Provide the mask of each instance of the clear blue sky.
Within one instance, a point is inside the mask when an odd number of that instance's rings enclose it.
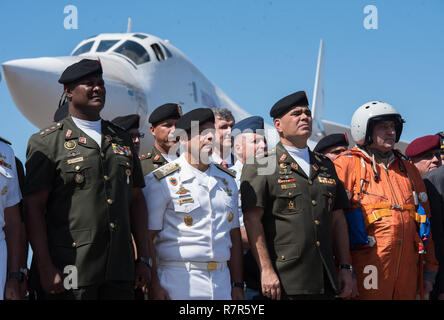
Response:
[[[354,109],[369,100],[384,100],[394,105],[407,121],[402,138],[406,140],[443,130],[444,100],[443,76],[444,66],[444,0],[407,1],[315,0],[247,0],[79,1],[45,1],[1,0],[0,5],[0,63],[13,59],[67,55],[82,39],[101,33],[125,32],[128,17],[133,17],[132,31],[149,33],[169,40],[189,57],[198,68],[240,106],[253,114],[258,114],[269,120],[268,111],[279,98],[297,90],[306,90],[311,100],[319,41],[322,37],[325,42],[325,104],[324,119],[349,125]],[[37,130],[15,107],[3,79],[0,85],[0,108],[2,115],[1,136],[11,141],[18,157],[24,161],[28,137]],[[78,30],[64,30],[64,6],[71,4],[78,8]],[[366,30],[362,24],[366,15],[363,11],[366,5],[375,5],[378,10],[378,30]]]

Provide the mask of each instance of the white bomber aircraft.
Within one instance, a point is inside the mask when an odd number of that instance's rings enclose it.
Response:
[[[84,40],[77,45],[70,56],[58,57],[49,57],[14,60],[3,63],[4,77],[11,95],[17,107],[25,117],[40,129],[51,125],[64,87],[57,81],[65,68],[83,58],[100,59],[103,69],[103,76],[107,92],[105,107],[101,114],[104,119],[110,120],[118,116],[133,114],[140,114],[140,129],[147,137],[141,142],[141,152],[147,152],[154,142],[150,133],[148,119],[150,114],[157,106],[169,102],[181,104],[184,113],[198,107],[222,107],[230,109],[237,121],[251,115],[238,106],[221,90],[210,82],[191,62],[185,55],[168,41],[145,33],[101,34]],[[308,145],[313,148],[319,139],[328,134],[346,132],[351,137],[349,127],[322,120],[322,112],[324,99],[323,80],[323,66],[324,46],[321,39],[319,52],[312,108],[313,114],[313,133]],[[279,139],[272,125],[266,124],[266,131],[269,147],[274,146]]]

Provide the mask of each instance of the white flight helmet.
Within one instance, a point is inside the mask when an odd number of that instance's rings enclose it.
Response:
[[[358,145],[367,145],[372,143],[372,132],[375,123],[379,121],[386,121],[391,120],[395,122],[396,134],[396,142],[398,142],[400,138],[403,127],[403,123],[405,122],[394,107],[387,103],[379,101],[371,101],[360,106],[353,114],[351,122],[351,135]]]

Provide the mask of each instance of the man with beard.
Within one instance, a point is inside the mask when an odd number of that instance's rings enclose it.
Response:
[[[149,232],[150,246],[155,241],[155,246],[151,246],[152,272],[152,294],[154,299],[207,300],[220,300],[243,299],[241,238],[239,230],[238,209],[238,192],[232,173],[223,167],[213,163],[209,159],[213,150],[214,128],[214,116],[210,108],[198,108],[182,116],[176,123],[176,130],[180,137],[180,141],[183,152],[179,158],[157,169],[145,177],[146,187],[144,191],[149,213]]]
[[[24,194],[27,218],[26,222],[29,238],[34,254],[45,299],[134,299],[134,286],[147,288],[150,272],[145,262],[148,258],[147,235],[147,212],[142,190],[144,183],[139,160],[135,152],[130,136],[118,127],[100,118],[100,113],[104,106],[106,93],[100,61],[84,59],[65,69],[58,81],[63,84],[68,101],[70,115],[52,126],[33,135],[28,142]],[[139,261],[135,264],[131,232],[137,245]],[[70,278],[64,281],[65,272]]]
[[[151,150],[147,153],[140,155],[142,169],[144,176],[167,163],[177,159],[176,150],[172,147],[176,144],[176,140],[174,137],[175,124],[182,114],[181,107],[179,104],[167,103],[156,108],[151,114],[148,121],[151,123],[150,131],[154,138],[154,145]]]

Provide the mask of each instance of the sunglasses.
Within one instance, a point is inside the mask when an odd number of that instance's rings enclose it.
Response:
[[[130,137],[133,139],[140,138],[140,139],[144,138],[145,134],[141,132],[140,132],[131,134],[130,133]]]

